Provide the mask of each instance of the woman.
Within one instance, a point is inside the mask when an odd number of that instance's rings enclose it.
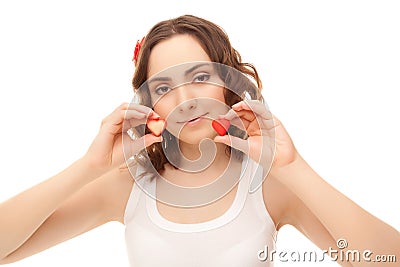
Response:
[[[155,79],[169,69],[199,62],[218,63],[238,71],[254,79],[254,86],[248,85],[250,93],[261,89],[261,83],[254,67],[241,61],[239,53],[231,47],[228,37],[216,24],[193,16],[184,16],[161,22],[153,27],[146,36],[138,55],[133,83],[139,94],[140,104],[123,104],[103,120],[101,129],[86,154],[62,172],[1,204],[0,213],[4,219],[0,224],[1,245],[0,250],[1,263],[13,262],[38,252],[110,221],[118,221],[126,225],[128,253],[132,266],[222,266],[271,266],[271,258],[263,260],[260,251],[266,245],[273,249],[276,232],[285,224],[293,225],[322,249],[337,248],[337,241],[345,237],[348,244],[346,250],[371,250],[375,254],[391,254],[399,257],[400,237],[398,231],[367,212],[324,181],[301,157],[281,122],[268,111],[256,91],[247,102],[241,100],[242,95],[224,88],[225,80],[207,84],[207,80],[211,75],[209,69],[202,69],[198,72],[188,73],[188,83],[173,83],[169,80]],[[151,192],[162,200],[172,200],[162,193],[167,188],[160,178],[181,187],[201,187],[216,181],[220,177],[227,181],[232,177],[238,178],[232,189],[210,201],[185,205],[190,198],[184,198],[184,202],[152,201],[147,193]],[[205,168],[188,171],[193,165],[184,160],[195,161],[202,158],[200,152],[210,152],[198,147],[205,138],[213,139],[215,146],[213,160],[198,163]],[[225,119],[238,128],[235,133],[218,136],[211,125],[214,119]],[[162,137],[152,134],[148,126],[142,133],[140,126],[160,118],[165,119],[168,125]],[[163,144],[175,141],[180,150],[176,162],[169,159]],[[258,165],[263,169],[262,185],[249,194],[250,178],[256,176]],[[377,264],[373,262],[349,262],[344,259],[338,262],[344,266],[361,266]],[[124,167],[124,151],[138,163]],[[127,131],[136,127],[137,139],[130,141]],[[242,165],[245,159],[249,165],[248,175],[236,177],[233,174],[247,174]],[[215,110],[210,115],[206,105],[214,100]],[[156,245],[162,254],[151,257]],[[28,204],[37,208],[30,210],[24,209]],[[343,217],[350,218],[344,222],[335,219]],[[153,180],[148,174],[161,176]],[[240,135],[240,130],[245,130],[246,136]],[[219,77],[228,77],[221,74],[217,71]]]

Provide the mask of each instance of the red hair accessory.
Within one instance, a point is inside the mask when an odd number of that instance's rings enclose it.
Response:
[[[140,49],[144,41],[145,37],[143,37],[139,43],[139,41],[138,39],[134,50],[134,54],[132,60],[136,66],[136,63]]]

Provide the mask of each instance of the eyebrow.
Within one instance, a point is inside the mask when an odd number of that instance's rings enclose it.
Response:
[[[210,63],[200,63],[186,70],[184,73],[185,76],[189,75],[191,73],[197,69],[201,67],[206,65],[210,65]],[[155,77],[148,80],[148,84],[158,81],[163,81],[161,82],[170,81],[173,80],[169,77]]]
[[[201,63],[199,64],[198,64],[192,67],[185,71],[185,76],[186,76],[197,69],[203,66],[211,64],[209,63]]]
[[[173,80],[169,77],[153,77],[155,78],[151,78],[148,82],[148,84],[158,81],[169,81]]]

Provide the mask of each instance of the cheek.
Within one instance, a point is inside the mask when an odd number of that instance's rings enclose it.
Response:
[[[208,87],[207,93],[209,97],[219,101],[225,103],[224,93],[225,89],[224,87],[212,85]]]
[[[167,120],[167,127],[168,125],[168,120],[174,119],[174,116],[176,116],[174,110],[176,110],[176,102],[171,99],[170,95],[166,95],[161,99],[153,106],[153,110],[162,118]]]
[[[220,112],[228,109],[228,107],[225,100],[224,91],[226,89],[219,87],[210,88],[207,95],[207,97],[213,100],[211,102],[210,100],[207,106],[217,112]]]
[[[219,91],[218,89],[218,94],[216,96],[217,99],[222,102],[226,103],[224,93],[225,89],[220,89]]]
[[[163,104],[159,102],[153,107],[153,110],[164,119],[168,116],[170,109],[167,104]]]

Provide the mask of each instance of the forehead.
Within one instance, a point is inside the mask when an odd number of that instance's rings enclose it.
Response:
[[[184,63],[198,61],[211,61],[208,55],[203,49],[198,41],[193,37],[189,35],[176,35],[161,42],[155,46],[153,48],[149,58],[149,62],[148,77],[152,77],[153,75],[173,66]]]

